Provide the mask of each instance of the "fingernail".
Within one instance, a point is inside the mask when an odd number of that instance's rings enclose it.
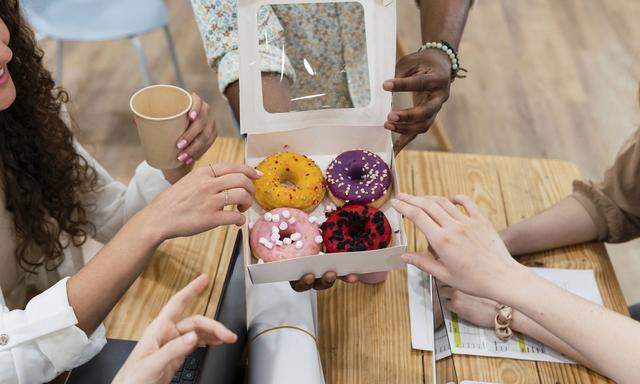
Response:
[[[193,331],[192,331],[185,335],[185,336],[184,340],[185,344],[189,345],[193,344],[196,340],[197,338],[196,333]]]
[[[188,154],[187,153],[183,153],[179,155],[177,159],[179,159],[177,160],[183,162],[188,158]]]
[[[393,89],[394,83],[392,81],[388,80],[383,82],[383,87],[387,89]]]
[[[184,138],[183,140],[182,140],[177,144],[177,148],[179,149],[183,149],[186,146],[187,142]]]
[[[261,171],[256,169],[256,171],[255,169],[257,175],[259,176],[257,177],[261,177],[265,174]]]
[[[189,165],[195,160],[192,158],[190,158],[186,160],[185,163],[185,164]]]
[[[400,120],[400,119],[399,115],[395,113],[391,113],[389,116],[389,120],[393,122],[396,122]]]
[[[190,117],[191,119],[195,119],[197,116],[197,112],[195,111],[191,111],[190,113]]]

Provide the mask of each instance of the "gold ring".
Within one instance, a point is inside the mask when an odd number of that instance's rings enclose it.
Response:
[[[216,178],[217,178],[217,175],[211,163],[208,164],[208,165],[211,171],[213,177]]]
[[[228,190],[224,190],[225,202],[225,206],[229,204],[229,194]]]

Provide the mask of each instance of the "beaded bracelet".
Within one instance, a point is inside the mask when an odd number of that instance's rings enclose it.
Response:
[[[429,42],[420,47],[418,53],[427,49],[438,49],[444,52],[448,56],[451,63],[451,76],[453,79],[458,78],[463,78],[467,76],[457,74],[459,71],[466,72],[466,69],[462,68],[459,63],[459,59],[457,54],[455,50],[452,45],[447,42],[443,40],[439,42]]]

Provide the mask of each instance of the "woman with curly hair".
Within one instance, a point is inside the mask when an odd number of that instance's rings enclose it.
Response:
[[[0,1],[0,383],[37,383],[51,380],[64,371],[84,363],[97,353],[106,342],[104,328],[101,323],[121,296],[144,269],[156,247],[166,239],[196,234],[226,224],[242,224],[245,218],[238,211],[223,211],[224,206],[235,204],[241,211],[250,207],[253,188],[251,180],[260,177],[256,170],[246,166],[220,164],[191,171],[192,163],[210,147],[216,136],[208,105],[195,95],[188,129],[176,145],[181,149],[180,159],[184,164],[180,169],[161,172],[141,163],[128,187],[116,181],[74,140],[63,105],[69,98],[63,90],[55,88],[51,75],[42,65],[43,52],[37,47],[33,33],[25,23],[16,0]],[[90,235],[107,245],[85,266],[79,248]],[[190,333],[199,329],[183,329]]]

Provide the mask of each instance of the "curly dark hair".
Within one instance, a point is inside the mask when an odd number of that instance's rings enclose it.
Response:
[[[21,14],[18,0],[2,0],[0,4],[0,16],[10,31],[10,48],[13,53],[13,60],[7,65],[17,91],[16,100],[8,109],[0,112],[0,169],[7,209],[12,215],[17,241],[15,255],[21,268],[28,272],[33,272],[42,265],[48,270],[56,269],[63,260],[63,250],[71,244],[78,246],[84,243],[88,235],[95,228],[88,220],[86,210],[81,201],[80,195],[94,189],[96,182],[96,172],[74,148],[72,132],[60,116],[62,105],[69,100],[68,94],[61,88],[56,88],[50,72],[43,67],[43,52],[38,46],[33,33]],[[35,246],[38,252],[30,252]],[[61,239],[62,232],[68,235]]]

